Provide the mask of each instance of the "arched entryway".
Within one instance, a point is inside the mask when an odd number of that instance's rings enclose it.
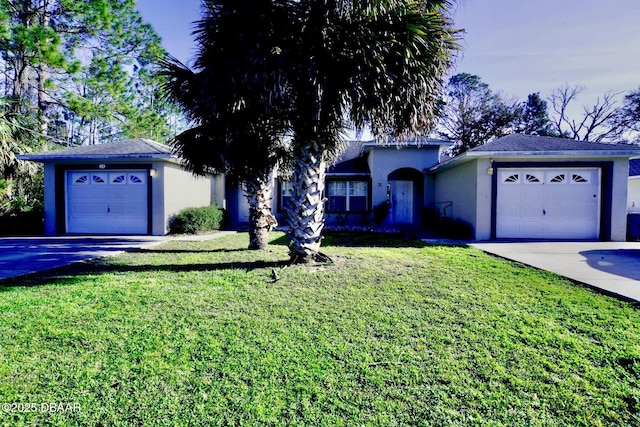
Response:
[[[424,175],[419,171],[412,168],[401,168],[394,171],[388,175],[389,189],[389,196],[391,204],[390,215],[390,219],[393,224],[400,225],[412,225],[421,223],[420,213],[424,203]]]

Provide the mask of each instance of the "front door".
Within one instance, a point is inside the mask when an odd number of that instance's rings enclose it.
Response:
[[[413,185],[413,181],[391,181],[391,192],[392,214],[393,223],[398,224],[411,224],[413,221],[413,206],[414,202]]]

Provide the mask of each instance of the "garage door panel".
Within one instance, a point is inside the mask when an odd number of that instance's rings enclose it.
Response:
[[[496,204],[496,238],[542,238],[565,239],[596,239],[599,234],[600,188],[599,168],[568,169],[551,168],[500,169],[498,176],[498,188]]]
[[[75,171],[67,173],[66,196],[67,218],[67,233],[96,234],[148,234],[148,217],[146,171],[115,171],[111,172],[97,171]]]

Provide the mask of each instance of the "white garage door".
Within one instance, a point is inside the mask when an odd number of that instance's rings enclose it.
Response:
[[[123,171],[67,171],[66,178],[66,203],[67,221],[66,225],[68,233],[99,234],[148,234],[147,177],[146,171]]]
[[[509,169],[504,168],[498,171],[496,238],[588,239],[597,239],[599,235],[600,211],[600,170],[596,168],[564,169],[551,168]]]

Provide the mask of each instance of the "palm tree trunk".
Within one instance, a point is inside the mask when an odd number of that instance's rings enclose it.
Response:
[[[268,247],[268,233],[277,225],[277,221],[272,213],[271,206],[273,190],[273,182],[270,175],[245,180],[244,185],[245,194],[249,204],[249,249],[264,249]]]
[[[296,146],[293,174],[291,180],[292,186],[291,205],[286,208],[289,229],[287,233],[291,241],[290,248],[292,260],[299,263],[306,263],[316,260],[321,260],[325,258],[319,253],[322,237],[322,231],[324,227],[324,192],[326,169],[325,152],[314,142],[300,144]]]

